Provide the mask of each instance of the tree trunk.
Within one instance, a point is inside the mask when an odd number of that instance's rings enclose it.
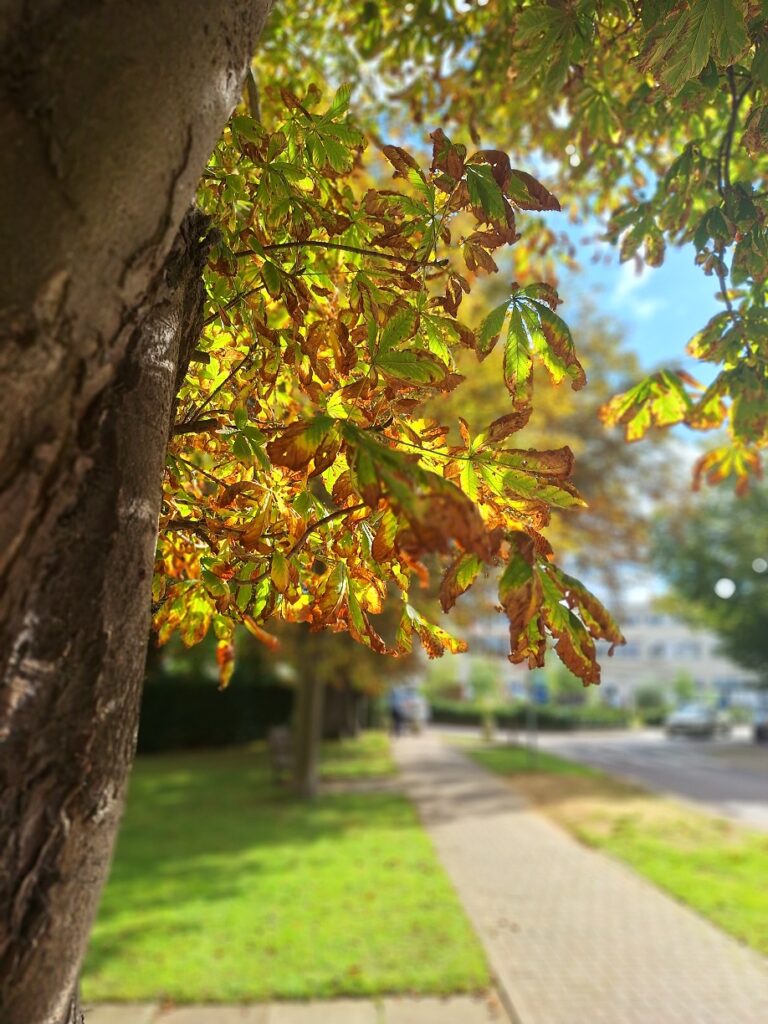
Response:
[[[0,217],[0,247],[5,269],[0,281],[0,376],[5,384],[0,420],[0,1019],[3,1024],[72,1024],[79,1021],[77,979],[99,893],[106,877],[135,743],[163,465],[174,397],[201,328],[207,226],[200,214],[188,211],[198,177],[233,105],[270,0],[42,0],[34,5],[18,0],[0,13],[3,44],[0,81],[0,159],[9,202]]]
[[[297,796],[311,801],[317,797],[319,785],[319,767],[322,727],[324,686],[321,681],[302,675],[297,685],[297,695],[295,709],[295,732],[293,788]]]
[[[360,734],[360,715],[363,696],[349,681],[345,680],[326,686],[324,697],[322,737],[329,740],[354,739]]]

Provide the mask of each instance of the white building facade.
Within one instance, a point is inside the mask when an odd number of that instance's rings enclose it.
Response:
[[[675,682],[683,678],[690,679],[701,695],[728,703],[751,703],[749,696],[757,681],[757,676],[718,653],[718,639],[706,630],[695,629],[671,615],[658,612],[649,603],[626,606],[617,616],[627,642],[624,646],[616,648],[612,657],[607,657],[607,646],[601,644],[600,659],[602,670],[601,696],[609,703],[632,707],[637,686],[652,684],[669,690],[671,697]],[[466,634],[472,654],[505,657],[509,650],[509,635],[503,617],[478,623]],[[527,667],[509,665],[504,674],[512,690],[520,694],[531,680]]]

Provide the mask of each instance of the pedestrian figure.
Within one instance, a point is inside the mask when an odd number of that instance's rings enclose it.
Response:
[[[391,730],[394,736],[401,736],[408,720],[406,705],[407,695],[404,687],[400,686],[395,686],[390,690],[389,699],[389,705],[391,720]]]

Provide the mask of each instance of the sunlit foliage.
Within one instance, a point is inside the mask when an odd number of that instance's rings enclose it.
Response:
[[[721,366],[706,390],[685,374],[662,371],[609,402],[603,415],[639,439],[651,425],[729,426],[730,442],[708,455],[700,471],[711,480],[757,472],[768,433],[766,409],[766,116],[768,41],[764,5],[700,0],[684,3],[477,3],[424,0],[414,3],[287,2],[277,7],[254,79],[210,163],[198,197],[218,233],[207,275],[208,303],[204,335],[182,391],[169,460],[154,597],[161,641],[177,629],[188,644],[215,630],[223,684],[231,674],[232,632],[238,622],[269,645],[269,617],[308,622],[313,629],[345,630],[375,651],[402,655],[418,636],[431,657],[464,646],[420,612],[412,591],[442,562],[441,602],[446,610],[478,579],[499,572],[499,603],[510,619],[511,660],[541,665],[549,634],[564,662],[586,682],[599,680],[594,641],[622,642],[618,628],[592,595],[557,566],[544,534],[551,509],[579,506],[570,449],[531,451],[513,443],[531,414],[535,366],[544,367],[556,387],[580,389],[586,379],[551,276],[519,280],[502,302],[471,321],[462,316],[461,300],[506,251],[556,252],[562,238],[537,218],[560,207],[601,216],[622,257],[658,266],[668,242],[692,241],[703,270],[712,276],[724,307],[691,343],[692,354]],[[460,422],[460,441],[423,406],[461,386],[455,353],[465,347],[481,358],[500,345],[509,410],[474,433]],[[396,636],[382,636],[375,623],[385,601],[403,602]],[[386,186],[368,172],[370,137],[394,174]],[[348,114],[351,86],[325,92],[306,82],[329,78],[357,85],[355,121]],[[431,161],[411,139],[420,123],[431,123]],[[544,159],[551,168],[551,192],[531,173]],[[382,137],[400,130],[394,146]]]

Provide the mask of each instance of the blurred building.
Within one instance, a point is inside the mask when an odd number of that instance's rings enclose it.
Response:
[[[602,682],[599,693],[606,702],[623,706],[633,706],[636,687],[649,683],[668,689],[672,697],[676,682],[687,679],[691,681],[697,693],[723,703],[749,705],[753,703],[757,675],[739,666],[718,652],[718,638],[707,630],[695,629],[673,616],[655,611],[650,603],[628,605],[617,615],[628,643],[616,649],[612,657],[607,657],[607,646],[601,645]],[[509,650],[509,634],[503,616],[476,624],[465,633],[473,654],[505,657]],[[516,695],[523,693],[530,684],[530,675],[526,667],[509,665],[507,674],[510,690]]]

